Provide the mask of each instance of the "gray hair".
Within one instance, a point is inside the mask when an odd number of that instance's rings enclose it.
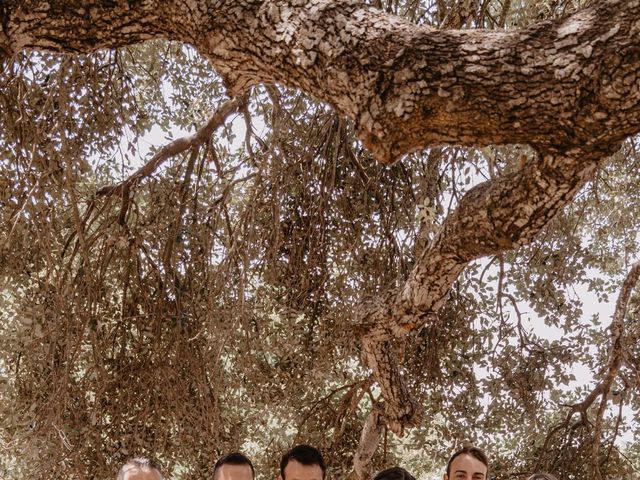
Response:
[[[161,480],[163,478],[161,473],[159,464],[155,461],[151,459],[144,457],[137,457],[129,460],[123,465],[119,471],[118,475],[116,480],[125,480],[125,476],[127,472],[133,469],[144,470],[155,470],[159,475]]]

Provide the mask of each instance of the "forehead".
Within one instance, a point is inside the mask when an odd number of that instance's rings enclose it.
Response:
[[[462,454],[457,457],[452,461],[451,466],[451,474],[454,474],[456,471],[461,470],[473,474],[477,473],[481,473],[486,475],[487,471],[487,466],[478,459],[473,456],[466,454]]]
[[[284,475],[286,480],[322,480],[323,476],[321,467],[317,464],[309,465],[305,465],[291,458],[284,469]]]
[[[223,464],[219,469],[219,473],[218,478],[223,478],[226,480],[240,480],[249,478],[252,478],[252,471],[250,466],[246,464]]]

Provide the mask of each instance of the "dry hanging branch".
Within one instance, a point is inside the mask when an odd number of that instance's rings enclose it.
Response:
[[[563,434],[580,426],[592,426],[590,458],[592,466],[592,480],[599,480],[603,478],[600,465],[601,459],[600,452],[605,411],[611,399],[610,395],[614,382],[618,377],[620,368],[624,361],[626,346],[625,318],[630,297],[640,277],[640,261],[632,266],[621,286],[611,324],[607,329],[610,333],[607,362],[602,368],[599,375],[601,379],[597,384],[582,401],[571,406],[563,421],[550,430],[542,447],[542,452],[546,452],[557,434]],[[589,410],[598,399],[600,400],[594,420],[590,419]],[[577,413],[581,419],[576,423],[572,423],[572,419]],[[543,466],[538,463],[535,468],[539,470]]]
[[[148,161],[133,174],[125,180],[116,185],[102,187],[96,193],[97,196],[108,196],[115,195],[122,196],[126,195],[142,180],[151,175],[167,160],[188,150],[200,147],[203,143],[207,141],[216,129],[223,125],[227,118],[232,114],[238,112],[242,104],[246,102],[246,98],[237,98],[226,102],[217,109],[204,126],[192,135],[179,138],[164,146]]]

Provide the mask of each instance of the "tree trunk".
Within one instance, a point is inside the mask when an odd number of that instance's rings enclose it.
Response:
[[[441,31],[415,25],[354,0],[96,0],[88,7],[83,0],[5,0],[0,6],[0,51],[9,54],[28,48],[74,53],[122,46],[158,37],[190,43],[217,68],[233,97],[255,84],[276,82],[302,90],[329,104],[356,123],[359,137],[379,161],[389,164],[407,152],[444,143],[478,146],[494,144],[530,144],[539,154],[517,171],[477,186],[468,192],[421,255],[402,289],[363,303],[358,321],[366,328],[363,341],[365,361],[373,369],[385,398],[384,414],[373,413],[363,437],[365,459],[380,431],[378,421],[385,421],[396,434],[416,421],[419,410],[412,402],[398,370],[400,360],[393,342],[433,319],[456,278],[471,260],[520,246],[530,241],[588,180],[601,159],[615,151],[626,137],[640,131],[640,0],[603,0],[559,22],[544,22],[519,31]],[[368,471],[361,461],[359,472]]]

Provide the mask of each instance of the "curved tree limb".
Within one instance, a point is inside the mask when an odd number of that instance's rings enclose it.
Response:
[[[639,27],[640,4],[638,0],[604,0],[561,21],[540,23],[520,31],[443,31],[415,25],[354,0],[193,0],[94,1],[90,7],[79,1],[6,0],[0,13],[0,49],[13,52],[31,48],[63,52],[90,52],[100,48],[113,48],[159,37],[191,43],[224,77],[232,95],[245,91],[252,84],[277,82],[303,90],[332,105],[339,112],[355,120],[360,137],[379,160],[388,164],[406,152],[441,143],[472,145],[527,143],[546,153],[620,143],[623,138],[640,130],[640,93],[638,86],[640,63]]]
[[[450,287],[469,262],[482,256],[494,255],[527,243],[567,204],[590,177],[597,167],[597,161],[604,153],[587,155],[573,152],[564,156],[544,156],[530,161],[520,170],[476,186],[462,198],[456,210],[446,219],[430,245],[422,253],[408,279],[399,292],[390,292],[378,299],[369,300],[361,305],[359,321],[364,325],[363,349],[366,362],[373,371],[380,385],[385,401],[385,418],[394,433],[402,434],[403,429],[419,420],[419,410],[413,403],[398,369],[399,361],[391,343],[432,321],[447,297]]]

